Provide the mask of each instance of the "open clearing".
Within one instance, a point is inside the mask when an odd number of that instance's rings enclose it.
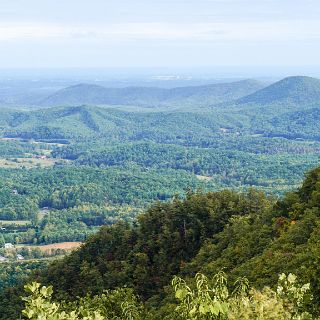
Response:
[[[196,178],[201,181],[208,182],[212,180],[213,178],[208,176],[198,175],[196,175]]]
[[[5,159],[1,158],[0,161],[0,167],[5,168],[21,168],[23,167],[28,168],[32,168],[40,166],[41,167],[48,167],[52,166],[57,162],[61,162],[62,160],[65,164],[66,163],[68,162],[65,160],[53,158],[46,158],[42,159],[34,158],[25,158]]]
[[[72,250],[77,248],[81,246],[82,242],[63,242],[59,243],[55,243],[46,245],[33,246],[23,245],[16,246],[19,247],[23,247],[32,249],[37,248],[41,250],[42,251],[48,251],[54,249]]]
[[[68,144],[64,144],[55,142],[41,141],[37,141],[32,139],[28,140],[20,138],[14,138],[4,137],[0,137],[0,140],[7,141],[16,141],[25,143],[38,144],[51,146],[62,147],[66,146]]]
[[[26,225],[30,225],[31,223],[31,221],[29,220],[0,220],[0,225],[4,226],[13,225],[19,225],[23,226]]]

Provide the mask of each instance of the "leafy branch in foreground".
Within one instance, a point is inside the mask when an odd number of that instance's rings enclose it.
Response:
[[[313,298],[309,293],[310,285],[298,286],[295,275],[291,274],[287,275],[281,274],[276,292],[267,287],[260,291],[249,288],[249,284],[247,278],[239,278],[234,285],[235,289],[230,294],[227,284],[227,278],[224,272],[221,271],[211,279],[199,273],[195,277],[195,289],[191,286],[187,285],[186,281],[178,277],[174,277],[172,284],[179,303],[175,310],[176,315],[175,319],[184,320],[194,320],[227,319],[233,320],[242,319],[248,319],[270,320],[274,319],[285,320],[291,319],[300,320],[314,319],[311,314],[306,311],[306,303]]]
[[[226,273],[220,271],[211,279],[200,273],[195,276],[194,283],[188,285],[186,281],[176,276],[172,279],[172,284],[178,304],[173,312],[165,317],[166,320],[242,320],[316,320],[307,310],[307,305],[312,299],[309,284],[299,285],[296,276],[292,274],[287,275],[281,274],[279,278],[278,286],[276,291],[266,287],[261,291],[250,288],[248,280],[240,277],[235,283],[233,292],[229,291]],[[53,287],[43,287],[35,282],[24,287],[31,294],[24,299],[26,305],[23,314],[27,319],[40,320],[123,320],[162,319],[155,314],[149,313],[141,305],[131,289],[125,288],[105,291],[102,295],[93,296],[88,295],[73,302],[52,302]]]
[[[31,295],[22,299],[25,301],[25,308],[22,312],[27,319],[42,320],[127,320],[140,320],[141,309],[135,297],[130,289],[119,289],[107,291],[101,295],[92,297],[88,296],[82,298],[75,302],[69,303],[64,302],[58,303],[52,301],[53,288],[44,286],[42,288],[39,283],[33,282],[33,283],[25,286],[25,290]]]

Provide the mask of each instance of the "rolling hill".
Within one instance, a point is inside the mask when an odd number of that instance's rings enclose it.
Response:
[[[315,78],[308,77],[302,76],[294,76],[292,77],[288,77],[269,86],[247,96],[242,98],[238,99],[237,104],[272,105],[270,104],[283,105],[283,104],[290,105],[312,105],[316,103],[320,102],[320,80]]]
[[[136,88],[110,89],[94,85],[77,85],[58,92],[47,101],[53,103],[65,103],[70,106],[48,108],[31,111],[2,111],[1,132],[6,137],[13,137],[41,139],[77,139],[97,137],[115,141],[135,141],[145,140],[164,143],[173,143],[194,144],[194,141],[208,141],[220,135],[236,134],[240,135],[255,134],[262,134],[267,137],[272,136],[286,137],[290,139],[303,138],[318,140],[318,135],[314,129],[318,128],[318,119],[320,102],[320,80],[306,77],[288,77],[270,86],[238,100],[236,105],[232,101],[226,102],[225,107],[203,108],[197,109],[196,105],[207,105],[215,99],[231,99],[236,95],[252,90],[256,86],[261,86],[257,82],[250,80],[227,84],[220,84],[208,86],[167,89],[153,88]],[[145,107],[154,104],[165,104],[182,107],[180,109],[160,111],[156,108],[152,110],[147,108],[142,112],[125,111],[118,108],[108,108],[98,105],[103,102],[111,104],[132,104],[145,103]],[[98,106],[77,105],[79,101],[92,102]]]
[[[272,137],[282,137],[288,139],[295,139],[320,140],[320,107],[315,108],[309,108],[305,110],[302,110],[287,112],[271,118],[268,122],[264,123],[257,123],[257,130],[261,133],[263,132],[265,136]]]
[[[167,287],[174,275],[190,277],[199,271],[211,277],[222,269],[229,275],[229,281],[233,282],[240,277],[246,277],[254,287],[276,287],[279,275],[283,272],[296,274],[305,283],[311,283],[311,289],[314,296],[310,309],[319,314],[319,293],[320,289],[319,272],[319,197],[320,167],[308,174],[302,186],[296,191],[276,200],[254,190],[241,194],[226,190],[213,193],[190,193],[185,200],[176,200],[172,202],[156,204],[138,218],[139,223],[132,225],[123,222],[110,226],[103,226],[98,233],[86,241],[79,249],[63,259],[56,260],[32,278],[45,285],[53,285],[58,292],[57,296],[72,301],[78,296],[101,293],[106,289],[111,289],[125,286],[134,289],[152,315],[149,319],[164,319],[163,315],[170,314],[174,300]],[[19,290],[7,292],[6,303],[1,303],[0,308],[6,312],[9,305],[13,316],[19,308],[14,295],[22,295]],[[293,319],[291,316],[281,319]],[[274,316],[266,319],[276,319]],[[17,319],[11,316],[6,318]]]
[[[86,84],[80,84],[60,90],[44,99],[39,103],[43,106],[58,106],[93,105],[135,105],[151,107],[160,106],[204,106],[234,100],[252,93],[264,87],[264,84],[254,80],[244,80],[231,83],[223,83],[201,86],[182,87],[169,89],[145,87],[109,88],[96,85]]]
[[[115,109],[83,106],[73,107],[52,108],[28,112],[12,112],[3,126],[3,134],[7,137],[18,137],[28,139],[70,139],[100,137],[121,141],[126,140],[142,140],[147,139],[164,141],[174,139],[185,139],[192,138],[196,131],[198,135],[205,136],[210,136],[215,132],[219,132],[219,127],[222,123],[228,126],[232,123],[232,119],[221,117],[212,113],[206,114],[187,112],[128,112]]]

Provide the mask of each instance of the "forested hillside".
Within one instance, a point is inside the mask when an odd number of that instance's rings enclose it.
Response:
[[[40,1],[2,0],[0,4],[0,320],[320,320],[320,1],[190,0],[94,0]]]
[[[320,80],[314,78],[308,77],[297,76],[293,77],[289,77],[256,92],[246,97],[240,98],[237,103],[247,103],[264,105],[275,104],[300,105],[311,105],[314,103],[319,103],[320,99]]]
[[[300,191],[295,192],[302,182],[305,172],[318,166],[320,153],[319,124],[318,79],[291,76],[264,88],[255,81],[175,89],[141,88],[120,89],[114,95],[124,94],[126,105],[100,106],[73,105],[78,101],[65,102],[59,107],[30,110],[1,109],[0,122],[0,267],[0,279],[3,304],[20,301],[16,294],[14,299],[10,294],[36,269],[38,273],[49,264],[50,268],[37,278],[41,283],[54,283],[56,296],[68,298],[91,291],[98,294],[104,289],[128,285],[143,300],[148,310],[159,304],[164,311],[173,300],[168,286],[176,273],[188,279],[198,271],[208,275],[216,273],[224,267],[232,283],[237,277],[247,276],[255,288],[276,284],[280,272],[295,272],[303,282],[316,283],[308,265],[302,264],[307,254],[313,257],[317,217],[317,182],[310,184],[310,176],[317,180],[318,170],[313,171]],[[60,97],[79,90],[75,97],[100,99],[98,91],[110,98],[110,92],[106,88],[81,86],[64,90]],[[88,242],[79,250],[62,260],[72,250],[78,247],[89,238]],[[50,263],[60,256],[57,265]]]
[[[87,293],[100,294],[105,289],[113,289],[126,286],[133,289],[143,302],[148,313],[152,313],[152,319],[161,319],[173,312],[175,301],[168,286],[174,275],[179,275],[191,279],[199,271],[211,277],[223,269],[229,276],[230,284],[240,277],[247,277],[251,285],[258,289],[266,286],[277,287],[278,275],[283,272],[296,274],[302,283],[310,283],[314,298],[311,305],[305,305],[306,310],[315,315],[319,314],[320,308],[319,294],[320,286],[318,276],[319,270],[318,255],[320,172],[319,167],[308,174],[301,188],[295,192],[288,193],[284,198],[277,200],[254,190],[244,194],[226,191],[212,193],[189,193],[185,200],[176,200],[166,203],[156,203],[132,225],[123,222],[103,228],[88,240],[81,248],[62,260],[54,262],[35,278],[42,283],[55,285],[56,298],[72,299],[77,296],[83,296]],[[17,308],[12,297],[11,308],[2,304],[1,309],[8,319],[16,319],[8,314],[15,314]]]
[[[214,104],[238,99],[256,91],[264,87],[264,84],[254,80],[244,80],[239,82],[227,83],[221,83],[203,86],[177,87],[179,88],[168,89],[145,87],[111,88],[107,88],[97,85],[81,84],[69,87],[59,91],[52,95],[40,101],[40,105],[47,106],[64,106],[84,105],[134,105],[145,106],[149,108],[161,106],[181,107],[208,106]]]

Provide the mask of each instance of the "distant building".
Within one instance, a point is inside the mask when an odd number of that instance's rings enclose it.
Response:
[[[12,193],[15,195],[18,195],[19,194],[17,190],[15,189],[13,191],[12,189]]]
[[[24,260],[24,258],[21,254],[17,254],[17,260]]]
[[[220,132],[226,134],[224,133],[228,133],[229,130],[226,128],[220,128]]]
[[[5,243],[4,248],[6,249],[10,249],[14,248],[14,245],[11,243]]]
[[[3,256],[0,255],[0,262],[4,262],[7,261],[7,258]]]

